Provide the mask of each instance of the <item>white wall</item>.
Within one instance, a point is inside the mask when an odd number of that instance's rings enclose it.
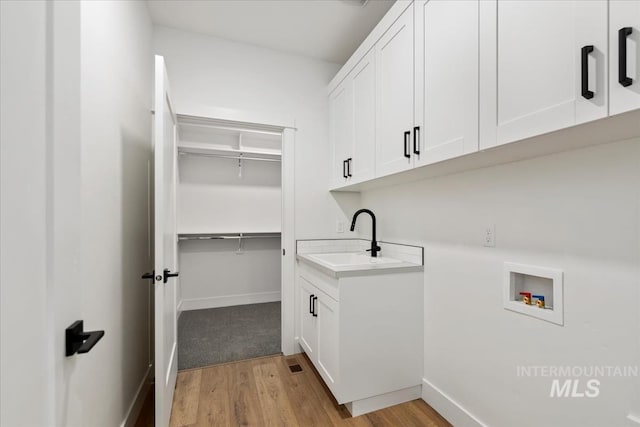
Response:
[[[144,2],[132,1],[82,2],[82,69],[82,244],[81,271],[83,287],[82,300],[86,325],[105,330],[105,336],[92,352],[91,358],[79,359],[88,366],[82,366],[85,391],[82,400],[85,409],[81,425],[118,426],[124,419],[140,386],[144,382],[151,356],[149,346],[149,311],[150,283],[139,276],[153,267],[149,248],[148,185],[148,165],[151,158],[151,110],[153,77],[151,47],[151,22]]]
[[[0,2],[0,101],[1,180],[0,201],[1,234],[0,339],[0,425],[45,425],[52,415],[53,405],[51,391],[52,381],[48,361],[50,354],[47,343],[48,328],[47,277],[47,177],[48,171],[47,134],[47,63],[46,59],[47,37],[47,10],[44,2]]]
[[[370,191],[362,192],[362,206],[372,209],[378,217],[378,235],[381,240],[425,245],[425,379],[485,424],[491,426],[635,426],[625,419],[628,413],[640,414],[640,378],[601,378],[600,396],[596,398],[549,398],[551,378],[518,378],[515,371],[518,365],[639,366],[640,356],[640,139],[596,147]],[[502,306],[502,269],[504,261],[554,267],[564,270],[564,292],[565,322],[563,327],[506,310]],[[484,226],[496,224],[496,248],[485,248],[482,244]],[[472,425],[466,420],[458,425]]]
[[[157,26],[154,29],[154,52],[165,57],[177,113],[182,109],[196,109],[202,106],[212,106],[257,112],[276,113],[295,118],[297,130],[295,140],[295,156],[296,238],[331,237],[335,234],[336,219],[345,220],[353,213],[358,195],[332,195],[328,193],[329,181],[328,102],[326,85],[339,69],[338,65],[208,36]]]

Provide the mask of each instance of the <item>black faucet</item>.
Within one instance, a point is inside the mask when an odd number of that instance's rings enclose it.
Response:
[[[362,213],[366,213],[370,215],[372,219],[372,235],[371,248],[366,251],[371,251],[371,257],[377,257],[378,252],[382,249],[377,245],[376,236],[376,221],[375,214],[371,210],[367,209],[361,209],[356,211],[353,217],[350,229],[350,231],[354,232],[357,217]]]

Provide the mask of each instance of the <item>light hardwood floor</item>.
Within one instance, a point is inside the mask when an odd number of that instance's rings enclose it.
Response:
[[[306,357],[300,354],[292,356],[274,356],[179,372],[170,423],[171,427],[197,426],[340,426],[377,427],[381,426],[406,427],[417,426],[440,427],[451,427],[448,422],[422,400],[417,400],[352,418],[344,406],[338,405]],[[153,397],[149,395],[136,426],[153,426]],[[302,372],[291,372],[288,366],[299,364]]]

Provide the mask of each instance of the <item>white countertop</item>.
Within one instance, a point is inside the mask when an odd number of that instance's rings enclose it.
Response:
[[[302,254],[298,253],[296,257],[300,261],[311,266],[332,277],[361,276],[375,274],[384,274],[406,272],[423,271],[423,265],[401,260],[387,258],[382,256],[380,262],[377,262],[376,258],[371,258],[369,254],[365,254],[371,261],[367,263],[360,263],[353,265],[338,265],[323,261],[320,257],[327,254],[320,254],[316,253]],[[360,252],[342,252],[343,255],[364,255]]]

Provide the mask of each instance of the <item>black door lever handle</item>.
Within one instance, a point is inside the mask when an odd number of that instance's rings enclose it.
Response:
[[[65,331],[65,341],[66,357],[71,356],[78,352],[80,354],[89,352],[104,335],[104,331],[101,330],[97,331],[83,331],[83,320],[78,320],[68,327]]]
[[[163,283],[167,283],[168,279],[171,277],[177,277],[179,276],[179,272],[175,272],[173,273],[168,269],[164,269],[163,274]]]
[[[145,273],[140,277],[143,279],[151,280],[151,283],[154,284],[155,282],[155,271],[154,271],[150,273]]]

